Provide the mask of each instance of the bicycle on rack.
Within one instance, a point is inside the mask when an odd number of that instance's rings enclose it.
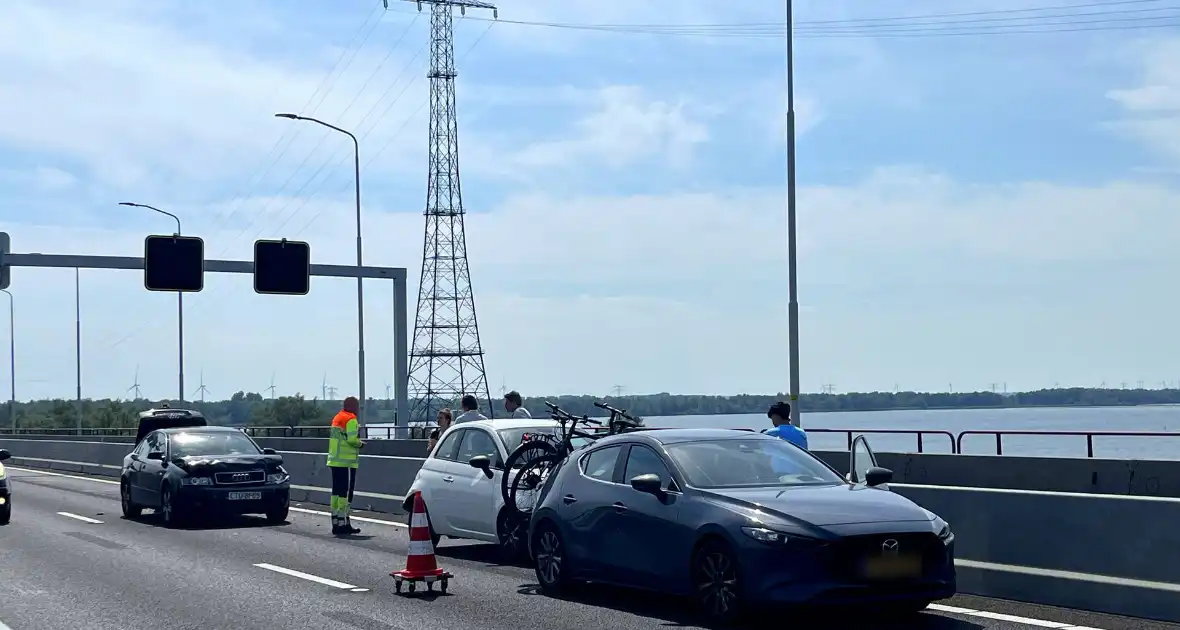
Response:
[[[593,441],[603,437],[644,427],[642,419],[605,403],[595,402],[595,406],[610,413],[609,419],[604,423],[584,415],[576,416],[549,402],[545,402],[551,417],[559,423],[560,429],[557,434],[540,432],[523,435],[521,444],[512,451],[504,465],[504,474],[501,479],[503,499],[506,507],[519,513],[526,514],[531,512],[533,506],[524,507],[518,499],[537,492],[552,473],[563,463],[570,453],[585,445],[575,445],[575,440]],[[581,427],[595,426],[590,432]]]

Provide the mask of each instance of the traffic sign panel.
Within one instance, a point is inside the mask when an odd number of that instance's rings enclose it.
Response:
[[[8,233],[4,232],[0,232],[0,290],[7,289],[10,284],[10,266],[4,261],[5,255],[9,253],[10,249],[10,237]]]
[[[203,238],[173,235],[151,235],[145,238],[144,271],[144,287],[151,291],[186,292],[200,292],[203,288],[204,259]]]
[[[254,287],[257,294],[304,295],[309,294],[311,269],[310,254],[310,246],[307,242],[282,240],[259,240],[255,242],[254,253]]]

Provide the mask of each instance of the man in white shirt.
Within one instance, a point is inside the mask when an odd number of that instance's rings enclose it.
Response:
[[[478,411],[478,402],[474,395],[464,395],[461,399],[460,406],[463,411],[460,415],[454,418],[453,424],[460,424],[466,422],[489,419]]]
[[[522,397],[517,391],[513,390],[504,395],[504,408],[508,413],[510,418],[517,419],[533,419],[528,410],[522,406]]]

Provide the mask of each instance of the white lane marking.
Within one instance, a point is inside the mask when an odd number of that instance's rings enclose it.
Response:
[[[103,521],[79,515],[67,512],[57,512],[58,515],[92,524],[103,524]]]
[[[994,563],[972,560],[956,559],[955,563],[957,567],[969,568],[1069,580],[1088,582],[1092,583],[1162,591],[1180,593],[1180,584],[1137,579],[1044,568]]]
[[[1,620],[0,622],[0,630],[12,630],[9,626],[5,625]]]
[[[253,564],[253,566],[294,577],[299,578],[335,588],[350,590],[360,588],[355,585],[337,581],[279,566],[265,563]]]
[[[929,604],[928,609],[932,611],[982,618],[1024,625],[1061,630],[1101,630],[1086,626],[1079,626],[1066,623],[1043,620],[993,612],[936,604]]]
[[[35,468],[21,468],[8,466],[8,470],[14,470],[42,475],[54,476],[108,484],[119,485],[119,481],[98,478],[90,476],[83,476],[59,473]]]
[[[385,525],[403,528],[408,528],[407,524],[399,522],[378,519],[366,517],[350,516],[351,520],[362,522]],[[291,511],[320,516],[331,516],[331,512],[295,507],[289,507]]]

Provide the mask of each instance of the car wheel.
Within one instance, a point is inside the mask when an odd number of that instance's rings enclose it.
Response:
[[[557,527],[549,522],[543,522],[535,529],[532,546],[535,557],[534,566],[537,579],[542,591],[554,595],[559,595],[568,592],[573,583],[571,576],[571,568],[562,536]]]
[[[166,527],[176,527],[180,524],[181,518],[181,514],[171,488],[165,485],[162,489],[161,494],[161,505],[159,511],[161,519]]]
[[[429,518],[429,509],[427,509],[426,517],[430,535],[432,546],[437,548],[442,536],[435,533]],[[411,513],[407,514],[407,527],[409,528],[413,526],[413,518],[412,507],[411,509]]]
[[[265,517],[268,523],[273,524],[279,524],[287,521],[289,514],[289,502],[285,501],[280,505],[269,510],[265,513]]]
[[[729,546],[719,540],[710,540],[701,545],[694,557],[691,570],[691,576],[695,591],[697,603],[702,613],[713,623],[725,624],[734,621],[740,614],[742,601],[737,560]]]
[[[501,552],[505,561],[509,563],[521,563],[529,560],[528,539],[529,515],[506,507],[499,512],[496,529]]]
[[[134,504],[131,498],[129,484],[127,480],[122,480],[120,485],[121,503],[122,513],[124,517],[129,519],[139,517],[142,512],[142,507]]]
[[[931,602],[922,600],[924,601],[916,601],[894,602],[884,605],[884,615],[892,617],[908,617],[918,615],[928,607]]]
[[[5,502],[3,506],[0,506],[0,525],[6,525],[10,523],[11,517],[11,498],[8,498]]]

